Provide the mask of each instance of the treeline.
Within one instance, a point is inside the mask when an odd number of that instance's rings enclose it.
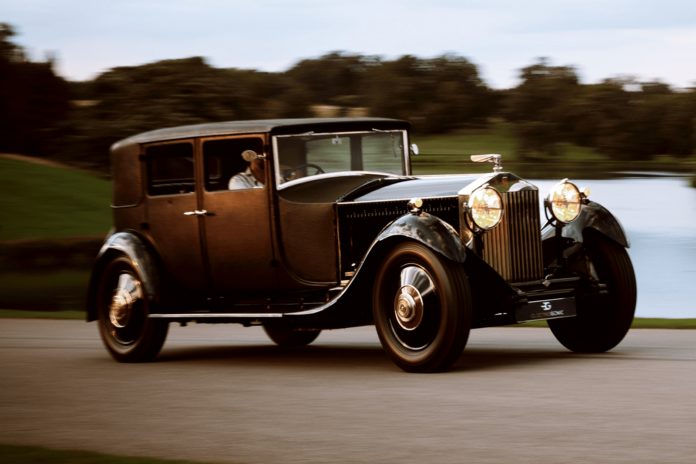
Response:
[[[510,120],[518,136],[520,156],[532,159],[556,154],[561,143],[571,143],[595,149],[617,159],[649,159],[663,153],[685,158],[696,153],[696,89],[676,91],[664,83],[609,79],[599,84],[581,84],[574,67],[554,66],[542,59],[521,70],[519,86],[509,90],[493,90],[483,81],[476,66],[463,57],[448,54],[428,60],[407,55],[393,60],[335,52],[316,58],[302,60],[285,72],[271,73],[252,70],[211,68],[201,57],[162,61],[140,66],[115,68],[88,82],[67,82],[53,73],[51,62],[31,63],[21,48],[12,42],[13,31],[10,25],[0,25],[0,150],[47,156],[78,164],[106,169],[108,148],[115,140],[146,130],[175,125],[224,120],[312,116],[320,114],[347,115],[363,114],[411,120],[415,131],[426,134],[450,132],[464,127],[485,126],[492,118]]]
[[[70,95],[68,83],[56,76],[53,71],[53,62],[32,62],[26,57],[24,50],[11,42],[14,32],[10,25],[0,24],[0,152],[4,151],[36,154],[46,153],[52,140],[56,140],[59,123],[68,116],[70,105]]]

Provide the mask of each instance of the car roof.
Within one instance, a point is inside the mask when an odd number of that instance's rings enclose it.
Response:
[[[133,144],[140,144],[196,137],[206,137],[227,135],[261,133],[284,134],[301,133],[320,130],[333,131],[384,129],[407,129],[411,126],[407,121],[385,118],[365,117],[359,118],[352,117],[348,118],[307,118],[231,121],[189,125],[166,128],[140,133],[122,140],[113,145],[112,150]]]

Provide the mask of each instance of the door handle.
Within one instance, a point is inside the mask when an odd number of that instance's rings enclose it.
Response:
[[[214,214],[212,213],[211,213],[206,210],[195,210],[193,211],[187,211],[183,213],[186,216],[211,216]]]

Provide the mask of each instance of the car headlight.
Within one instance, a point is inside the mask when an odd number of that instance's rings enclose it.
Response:
[[[502,199],[500,195],[494,188],[488,187],[483,187],[473,192],[469,197],[467,205],[470,216],[475,225],[482,229],[487,230],[496,226],[501,220],[503,212],[502,203]]]
[[[565,179],[554,186],[548,195],[546,201],[546,206],[556,220],[562,223],[569,223],[573,221],[579,216],[582,203],[582,195],[577,186]]]

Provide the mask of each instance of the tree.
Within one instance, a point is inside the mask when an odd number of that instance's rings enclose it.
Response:
[[[119,67],[103,73],[95,79],[89,89],[78,87],[79,91],[92,95],[91,105],[74,109],[70,123],[63,126],[67,140],[61,156],[66,159],[104,169],[108,167],[108,150],[111,144],[122,138],[141,132],[158,128],[215,121],[272,117],[268,112],[276,110],[269,102],[269,93],[273,92],[273,85],[264,85],[267,74],[245,70],[212,68],[200,56],[177,60],[166,60],[135,67]]]
[[[368,69],[366,83],[367,90],[365,101],[371,113],[410,120],[414,123],[414,130],[427,133],[447,132],[464,126],[484,124],[493,111],[494,94],[483,82],[479,76],[477,67],[465,58],[453,55],[444,55],[431,59],[422,59],[406,55],[393,61],[377,61]]]
[[[57,136],[56,127],[66,114],[69,108],[69,96],[67,83],[53,73],[53,62],[32,62],[28,60],[22,48],[10,41],[15,34],[14,30],[9,24],[0,24],[0,150],[33,154],[45,153],[55,144]]]
[[[541,58],[534,64],[522,69],[520,74],[521,84],[511,92],[508,98],[508,107],[505,113],[509,120],[516,122],[516,131],[519,138],[520,155],[524,158],[534,158],[540,156],[556,155],[556,143],[566,140],[572,136],[574,119],[570,117],[578,110],[574,106],[580,87],[575,68],[568,66],[550,66],[546,58]]]
[[[311,104],[320,104],[342,106],[358,104],[363,86],[369,60],[359,55],[351,55],[336,51],[314,59],[306,59],[299,62],[282,75],[288,87],[292,91],[292,95],[298,95],[300,88]]]
[[[671,154],[679,156],[687,156],[692,153],[695,147],[694,123],[696,119],[696,105],[694,105],[693,91],[684,93],[674,92],[665,84],[657,82],[640,83],[632,79],[608,79],[599,84],[585,86],[579,100],[585,110],[576,114],[575,142],[591,146],[613,158],[625,160],[647,160],[659,154]]]
[[[684,157],[693,156],[696,152],[696,89],[691,89],[690,91],[682,94],[676,94],[665,96],[663,107],[665,111],[660,121],[659,127],[661,138],[664,142],[665,146],[662,152]]]

